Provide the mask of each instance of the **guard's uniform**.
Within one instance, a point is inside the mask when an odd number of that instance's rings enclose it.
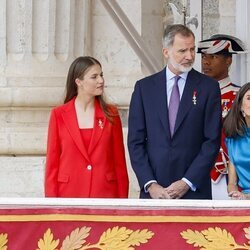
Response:
[[[246,53],[244,46],[241,40],[235,37],[229,35],[221,34],[215,34],[208,39],[198,42],[198,49],[197,53],[200,53],[210,55],[217,55],[232,56],[233,54]],[[211,180],[212,194],[212,198],[216,200],[219,199],[229,199],[227,191],[227,170],[229,159],[226,148],[225,143],[225,136],[222,130],[221,147],[216,162],[212,169],[210,173]],[[219,81],[221,92],[222,118],[223,119],[227,114],[232,105],[238,91],[240,87],[236,85],[232,84],[231,80],[228,77],[224,79]],[[226,74],[228,74],[229,66],[231,65],[224,65],[228,66]]]
[[[221,90],[221,95],[222,115],[222,119],[224,119],[232,105],[233,102],[240,87],[232,83],[231,82],[229,77],[219,81]],[[222,131],[221,146],[220,151],[215,164],[210,173],[211,179],[214,184],[218,183],[221,179],[223,175],[227,174],[227,165],[229,160],[228,157],[227,150],[225,144],[225,136],[223,132]]]

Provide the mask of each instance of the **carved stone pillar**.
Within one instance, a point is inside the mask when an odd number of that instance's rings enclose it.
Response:
[[[250,8],[250,2],[246,0],[234,0],[236,1],[235,6],[236,4],[236,25],[235,23],[236,29],[236,36],[240,38],[243,41],[247,51],[249,52],[250,44],[250,18],[249,14]],[[233,69],[235,73],[235,82],[239,84],[239,85],[243,85],[248,82],[250,81],[250,53],[246,53],[248,54],[237,55],[234,60],[235,64]]]
[[[89,29],[90,7],[90,0],[0,0],[0,7],[0,122],[0,196],[43,196],[44,157],[46,150],[46,143],[48,120],[51,107],[57,105],[62,102],[64,93],[65,79],[69,66],[75,57],[86,54],[90,54],[91,49],[90,44],[91,33]]]

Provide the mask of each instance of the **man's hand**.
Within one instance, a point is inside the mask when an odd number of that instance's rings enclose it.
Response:
[[[167,192],[171,199],[178,199],[184,196],[189,189],[190,188],[187,183],[182,180],[177,180],[179,181],[174,182],[169,186],[166,188],[165,189],[166,193]]]
[[[170,197],[163,187],[156,183],[152,183],[148,189],[150,195],[152,199],[170,199]]]

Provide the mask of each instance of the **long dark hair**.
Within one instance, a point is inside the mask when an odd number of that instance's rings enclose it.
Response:
[[[92,57],[88,56],[83,56],[76,58],[72,63],[69,69],[67,77],[66,86],[66,93],[65,97],[64,102],[65,103],[69,101],[76,96],[77,96],[78,92],[77,86],[75,82],[76,79],[83,79],[84,76],[87,70],[92,66],[97,64],[101,67],[102,67],[100,62],[96,59]],[[101,107],[107,118],[111,121],[114,114],[112,111],[111,105],[109,105],[104,99],[104,97],[105,96],[101,95],[96,97],[99,101]]]
[[[223,126],[224,132],[226,136],[227,137],[231,137],[242,136],[246,133],[246,129],[247,125],[244,117],[241,110],[243,98],[246,93],[250,88],[250,82],[247,83],[241,87],[235,99],[231,108],[224,121]]]

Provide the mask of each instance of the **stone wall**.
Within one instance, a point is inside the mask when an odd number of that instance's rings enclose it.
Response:
[[[44,168],[45,160],[48,121],[51,108],[63,102],[65,80],[69,65],[77,57],[83,55],[91,55],[99,59],[102,64],[107,87],[106,92],[109,100],[118,105],[122,118],[124,133],[124,142],[126,146],[127,134],[127,120],[128,106],[135,81],[149,73],[122,32],[120,27],[116,24],[107,11],[100,0],[74,0],[56,1],[50,0],[42,1],[9,0],[0,2],[1,17],[0,28],[0,146],[0,197],[43,197]],[[162,65],[161,48],[162,20],[162,1],[140,0],[119,0],[118,3],[148,47],[150,51],[158,57]],[[126,153],[130,179],[130,198],[138,197],[138,185]]]
[[[122,31],[122,27],[115,22],[99,0],[72,0],[58,1],[48,0],[42,1],[8,0],[0,2],[1,21],[0,26],[0,197],[43,197],[44,165],[45,161],[48,120],[51,108],[63,102],[65,79],[68,68],[75,57],[82,55],[91,55],[99,59],[102,64],[107,87],[106,92],[109,100],[117,104],[122,117],[125,146],[127,137],[127,117],[129,101],[136,80],[151,73],[145,66],[134,49],[129,40]],[[117,2],[136,30],[151,53],[158,63],[158,68],[163,66],[163,59],[161,53],[161,42],[163,23],[171,23],[172,18],[170,9],[166,7],[170,1],[181,7],[181,1],[175,0],[118,0]],[[235,0],[212,0],[203,2],[204,21],[203,26],[203,37],[207,37],[213,33],[222,32],[234,33],[235,12],[234,12]],[[130,165],[128,154],[126,153],[130,179],[130,198],[138,197],[138,184]]]

